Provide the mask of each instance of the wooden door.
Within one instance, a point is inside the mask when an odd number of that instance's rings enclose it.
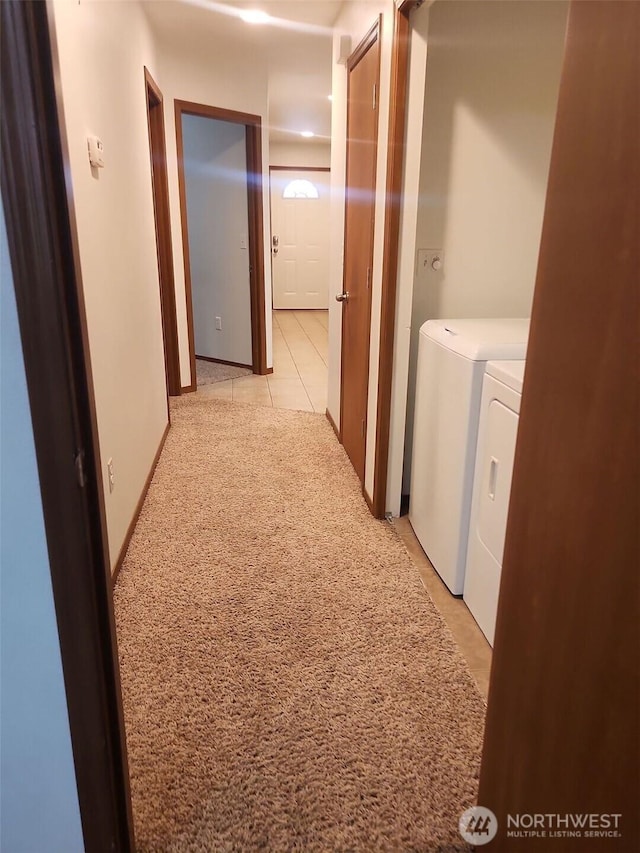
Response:
[[[640,121],[638,104],[640,4],[623,2],[573,2],[570,12],[539,260],[502,575],[478,802],[496,812],[499,828],[487,851],[522,851],[630,851],[640,849],[639,790],[639,480],[639,224],[638,220]],[[562,835],[575,829],[571,815],[596,815],[578,835]],[[507,836],[517,815],[525,815],[520,835]],[[539,827],[531,827],[527,816],[540,815]]]
[[[181,394],[174,279],[166,163],[166,152],[162,94],[145,67],[145,73],[152,180],[161,304],[161,310],[166,379],[168,394],[176,397]]]
[[[360,479],[364,482],[369,364],[369,355],[376,174],[378,118],[377,99],[380,59],[378,22],[351,57],[348,64],[348,96],[345,230],[342,333],[341,378],[341,438],[346,451]]]
[[[273,305],[274,309],[328,309],[328,278],[330,203],[330,172],[324,169],[318,170],[301,169],[297,170],[272,168],[271,183],[272,261]]]

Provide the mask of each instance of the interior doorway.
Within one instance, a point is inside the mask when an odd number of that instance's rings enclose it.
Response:
[[[254,373],[266,374],[266,340],[262,193],[261,117],[254,115],[176,100],[175,105],[180,203],[187,304],[187,315],[192,384],[183,390],[192,391],[197,387],[196,354],[214,362],[251,367]],[[198,125],[207,137],[202,144],[209,147],[211,159],[199,156]],[[199,237],[203,251],[194,252],[193,237]],[[211,288],[214,281],[220,286],[215,294]]]
[[[173,264],[166,161],[166,147],[162,93],[145,66],[144,72],[146,92],[152,182],[160,288],[166,382],[169,396],[178,396],[181,392]]]
[[[194,322],[194,341],[197,369],[197,380],[200,385],[204,361],[251,368],[250,264],[248,256],[248,211],[245,128],[239,124],[198,116],[184,115],[182,122],[184,153],[184,166]]]
[[[348,60],[347,139],[344,272],[343,291],[335,297],[342,303],[341,412],[340,418],[342,443],[360,479],[364,483],[365,464],[371,310],[378,121],[377,96],[379,85],[380,53],[379,36],[380,24],[378,20]]]

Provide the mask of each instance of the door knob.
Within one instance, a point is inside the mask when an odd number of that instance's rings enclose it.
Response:
[[[336,301],[341,302],[347,302],[349,298],[349,293],[347,292],[342,292],[344,293],[340,293],[335,296]]]

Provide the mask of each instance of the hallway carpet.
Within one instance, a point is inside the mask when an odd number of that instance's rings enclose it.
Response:
[[[116,587],[115,600],[135,823],[139,851],[432,851],[468,850],[458,833],[458,818],[476,797],[484,704],[451,636],[419,580],[418,573],[392,527],[369,516],[357,478],[326,419],[320,415],[183,396],[172,404],[172,426]]]
[[[225,381],[243,376],[252,374],[252,369],[238,366],[209,361],[204,359],[196,358],[196,376],[197,386],[199,387]]]

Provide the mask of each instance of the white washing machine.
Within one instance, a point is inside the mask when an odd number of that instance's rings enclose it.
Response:
[[[467,560],[464,587],[464,600],[490,644],[493,645],[500,580],[505,538],[524,371],[524,361],[496,361],[487,363],[482,392]]]
[[[424,550],[438,573],[453,594],[460,595],[463,591],[481,394],[486,362],[498,359],[525,359],[529,325],[528,319],[463,319],[459,320],[430,320],[420,330],[417,376],[410,495],[409,520]]]

